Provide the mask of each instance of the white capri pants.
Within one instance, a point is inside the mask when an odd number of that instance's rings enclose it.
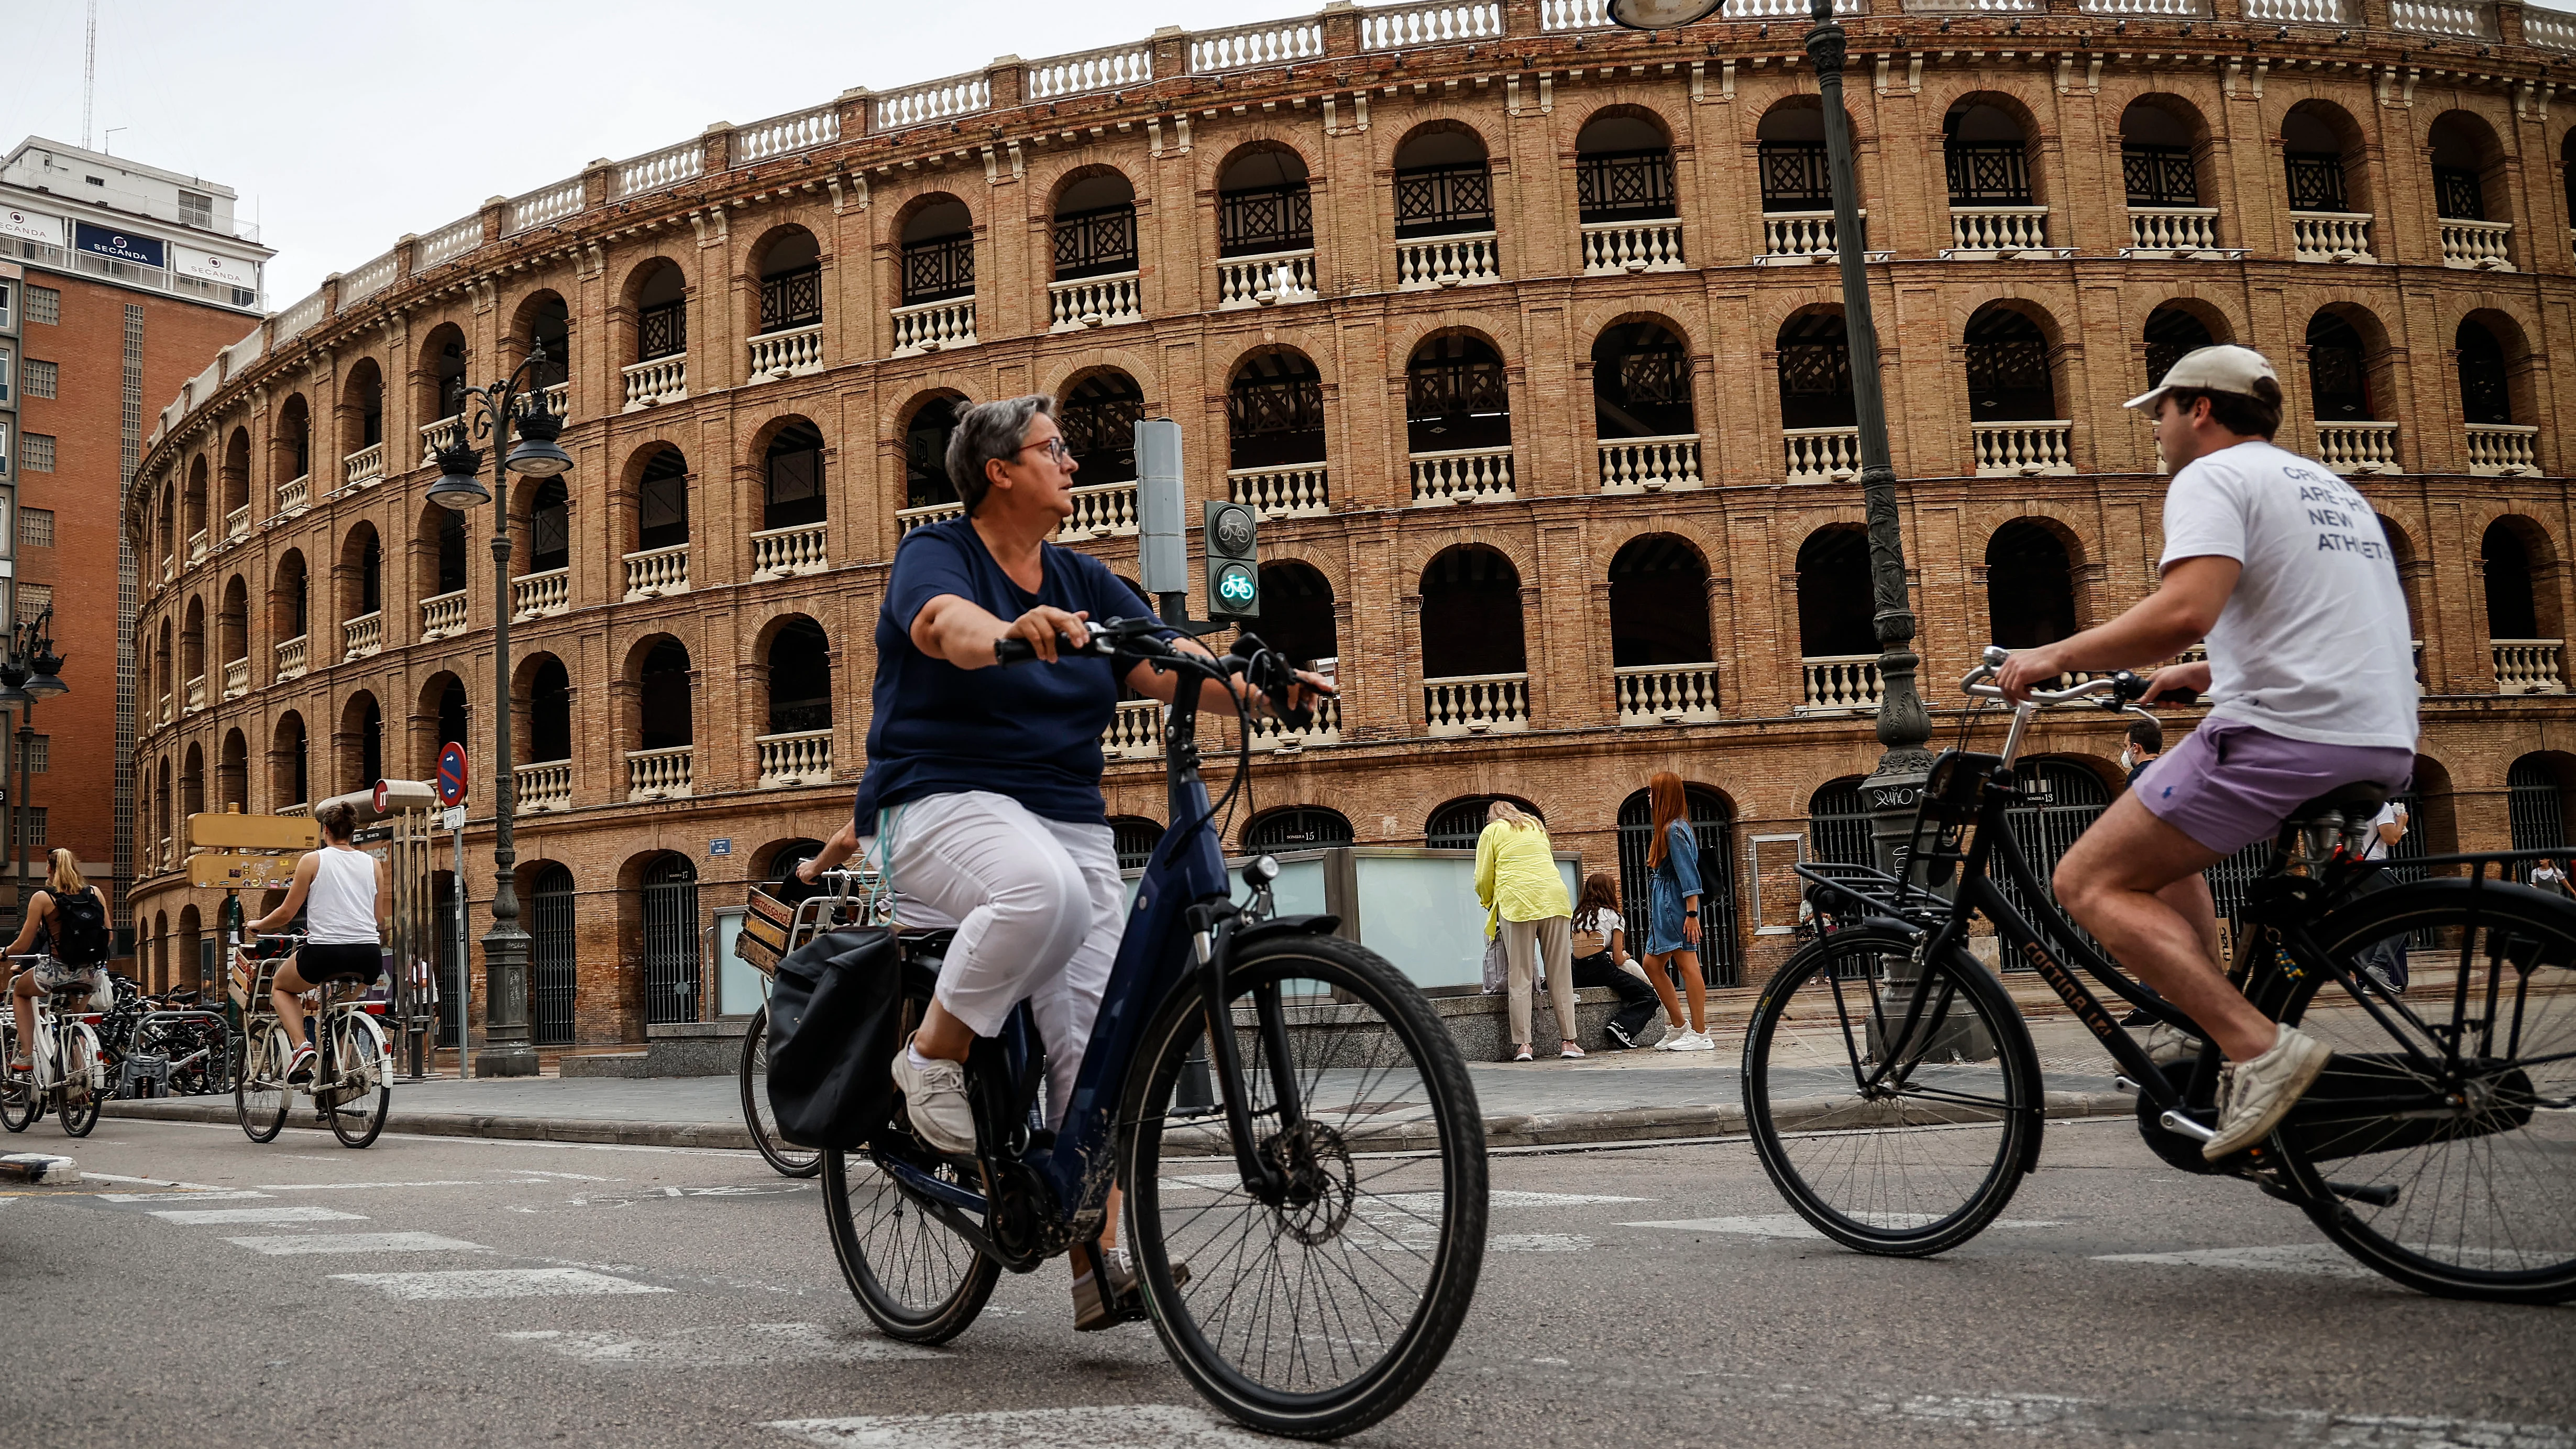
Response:
[[[1110,827],[1046,819],[1006,795],[977,791],[924,797],[880,814],[882,836],[861,842],[867,859],[878,863],[895,895],[896,919],[904,929],[957,928],[935,990],[939,1003],[981,1037],[997,1035],[1015,1004],[1028,999],[1048,1058],[1047,1122],[1060,1127],[1124,930],[1125,894]]]

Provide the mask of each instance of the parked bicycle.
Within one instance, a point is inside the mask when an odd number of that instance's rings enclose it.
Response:
[[[34,1039],[27,1044],[31,1068],[25,1073],[9,1071],[5,1063],[16,1060],[20,1050],[15,1021],[0,1016],[0,1126],[13,1133],[23,1132],[50,1109],[55,1112],[67,1136],[85,1137],[95,1126],[108,1085],[105,1057],[95,1028],[104,1014],[95,1009],[96,974],[78,972],[61,975],[61,984],[34,997]],[[6,957],[18,969],[47,973],[59,972],[59,964],[50,956],[40,954]],[[47,975],[38,974],[40,987]]]
[[[1994,1220],[2038,1158],[2045,1104],[2032,1036],[1999,982],[1966,949],[1971,918],[1991,920],[2005,956],[2037,972],[2112,1055],[2149,1149],[2178,1171],[2240,1177],[2303,1208],[2329,1238],[2373,1270],[2430,1294],[2548,1304],[2576,1293],[2576,906],[2509,880],[2510,865],[2540,851],[2429,856],[2410,863],[2445,873],[2357,895],[2355,887],[2387,865],[2360,859],[2369,821],[2385,801],[2377,786],[2348,786],[2301,805],[2279,832],[2268,871],[2250,886],[2231,977],[2259,1009],[2333,1049],[2326,1071],[2263,1146],[2214,1164],[2205,1161],[2222,1058],[2184,1014],[2131,981],[2057,908],[2006,824],[2019,793],[2016,760],[2038,709],[2087,703],[2128,710],[2148,686],[2125,672],[2034,695],[2013,711],[2000,754],[1945,750],[1929,771],[1912,836],[1887,873],[1861,866],[1799,866],[1800,873],[1854,910],[1841,929],[1793,955],[1763,990],[1746,1038],[1742,1083],[1752,1137],[1766,1170],[1797,1212],[1826,1236],[1860,1251],[1920,1257],[1961,1245]],[[2412,985],[2402,995],[2359,965],[2387,946],[2416,943]],[[2141,1047],[2076,971],[2166,1029]],[[1981,700],[2002,697],[1987,681],[2007,655],[1992,647],[1961,687]]]
[[[274,1015],[256,1010],[267,998],[278,964],[304,943],[304,936],[292,933],[264,937],[244,951],[257,965],[245,1015],[246,1054],[236,1092],[237,1117],[244,1133],[254,1142],[271,1142],[284,1127],[295,1093],[309,1094],[319,1115],[345,1147],[363,1148],[375,1142],[389,1113],[393,1066],[387,1034],[380,1020],[386,1002],[366,997],[367,984],[339,979],[314,988],[320,1001],[311,1021],[316,1058],[310,1080],[295,1084],[287,1079],[294,1052],[284,1026]]]
[[[1268,856],[1245,866],[1246,900],[1232,900],[1216,822],[1250,777],[1247,746],[1224,800],[1212,806],[1199,774],[1197,684],[1242,675],[1284,710],[1293,676],[1285,660],[1246,635],[1221,659],[1171,649],[1150,619],[1093,623],[1086,652],[1183,674],[1163,740],[1171,821],[1145,869],[1060,1133],[1044,1129],[1042,1040],[1024,1001],[998,1036],[975,1041],[966,1070],[981,1152],[946,1155],[917,1138],[899,1104],[865,1150],[825,1152],[822,1175],[835,1253],[863,1310],[889,1336],[922,1344],[950,1340],[975,1320],[1002,1270],[1026,1271],[1080,1243],[1099,1262],[1099,1234],[1112,1184],[1121,1186],[1139,1287],[1113,1306],[1150,1319],[1182,1374],[1227,1415],[1268,1431],[1320,1439],[1355,1432],[1404,1404],[1442,1361],[1472,1300],[1485,1239],[1487,1188],[1483,1123],[1463,1060],[1422,993],[1379,955],[1334,934],[1335,918],[1275,914]],[[925,1013],[952,931],[903,932],[903,1031]],[[1001,662],[1026,661],[1025,642],[1004,640]]]
[[[755,1147],[776,1172],[792,1178],[811,1178],[823,1170],[823,1151],[786,1140],[767,1092],[770,1000],[777,961],[827,930],[876,923],[865,895],[853,895],[853,888],[865,879],[859,871],[824,871],[819,892],[790,877],[777,895],[755,890],[735,954],[759,970],[763,1002],[748,1022],[738,1063],[738,1087],[746,1125]],[[765,933],[775,931],[775,941],[765,939]]]

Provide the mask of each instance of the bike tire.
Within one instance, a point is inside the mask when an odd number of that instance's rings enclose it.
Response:
[[[246,1136],[255,1143],[274,1141],[286,1123],[292,1094],[282,1079],[288,1059],[282,1027],[272,1027],[248,1041],[244,1064],[235,1085],[237,1119]]]
[[[768,1096],[766,1082],[767,1052],[766,1048],[767,1008],[765,1004],[754,1013],[747,1027],[737,1069],[745,1122],[757,1150],[775,1171],[790,1178],[811,1178],[823,1171],[823,1151],[791,1144],[781,1135]]]
[[[2001,985],[1975,962],[1956,957],[1928,966],[1937,979],[1915,1031],[1914,1063],[1896,1089],[1864,1092],[1861,1081],[1879,1062],[1883,1037],[1902,1029],[1905,995],[1884,1002],[1898,971],[1914,971],[1914,944],[1893,932],[1844,929],[1791,955],[1760,994],[1745,1039],[1741,1086],[1748,1131],[1766,1172],[1797,1214],[1827,1238],[1857,1251],[1892,1256],[1930,1256],[1966,1243],[2001,1214],[2036,1156],[2045,1105],[2038,1064],[2028,1031]]]
[[[1267,1205],[1244,1190],[1222,1116],[1172,1103],[1206,1028],[1200,984],[1188,979],[1158,1008],[1128,1075],[1122,1119],[1134,1125],[1122,1147],[1128,1234],[1149,1314],[1171,1358],[1200,1393],[1231,1418],[1266,1432],[1316,1440],[1356,1433],[1402,1407],[1442,1363],[1473,1301],[1484,1249],[1488,1204],[1484,1127],[1471,1079],[1450,1035],[1421,992],[1375,952],[1333,936],[1287,936],[1254,942],[1227,969],[1234,1001],[1332,995],[1335,1030],[1288,1037],[1306,1119],[1295,1135],[1274,1131],[1259,1146],[1292,1162],[1304,1201]],[[1238,1033],[1256,1133],[1278,1121],[1268,1049],[1251,1029]],[[1343,1299],[1388,1284],[1388,1301]],[[1193,1272],[1184,1284],[1174,1264],[1187,1259]]]
[[[847,1285],[869,1319],[890,1338],[922,1345],[942,1344],[963,1332],[982,1312],[1000,1275],[1001,1267],[913,1200],[873,1158],[874,1149],[833,1149],[821,1152],[820,1171],[830,1240]],[[901,1039],[907,1039],[928,1007],[936,974],[908,963],[904,969]],[[960,1179],[955,1165],[941,1165],[936,1172],[981,1192],[982,1183]]]
[[[72,1049],[67,1051],[63,1074],[62,1101],[57,1115],[60,1124],[67,1137],[84,1138],[95,1127],[100,1115],[100,1100],[106,1090],[97,1079],[98,1049],[93,1038],[84,1032],[75,1031],[68,1034]]]
[[[2312,971],[2291,978],[2279,1015],[2338,1053],[2268,1145],[2320,1230],[2355,1259],[2396,1282],[2441,1297],[2549,1305],[2576,1294],[2576,1112],[2576,907],[2527,887],[2435,878],[2362,897],[2317,922],[2310,934],[2337,962],[2385,961],[2371,949],[2389,941],[2429,941],[2409,951],[2414,984],[2400,997],[2358,972],[2350,982]],[[2486,1048],[2454,1073],[2435,1077],[2404,1061],[2409,1046],[2438,1058],[2441,1038],[2455,1033]],[[2412,1087],[2430,1094],[2400,1117],[2387,1108]]]
[[[324,1113],[336,1138],[346,1147],[360,1150],[372,1144],[382,1132],[390,1110],[390,1060],[379,1035],[368,1022],[343,1021],[335,1066],[340,1081],[357,1080],[362,1084],[355,1097],[343,1097]]]
[[[0,1013],[0,1127],[11,1133],[23,1133],[34,1123],[41,1111],[40,1099],[32,1084],[32,1073],[23,1074],[6,1071],[6,1062],[17,1054],[18,1043],[15,1025]]]

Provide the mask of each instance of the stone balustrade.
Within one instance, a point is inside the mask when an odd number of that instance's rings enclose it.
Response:
[[[1453,287],[1465,284],[1501,281],[1496,234],[1488,232],[1401,240],[1395,243],[1397,290],[1427,290]]]
[[[569,382],[560,382],[541,389],[537,394],[539,405],[557,419],[567,419],[569,415],[570,391]]]
[[[308,669],[308,635],[298,635],[277,643],[274,647],[274,682],[283,683],[302,676]]]
[[[1580,249],[1583,274],[1594,276],[1632,274],[1653,271],[1680,271],[1688,268],[1683,249],[1683,225],[1678,219],[1580,223]]]
[[[759,788],[779,788],[828,783],[832,776],[832,729],[756,736]]]
[[[2510,257],[2512,223],[2443,218],[2438,222],[2443,266],[2475,270],[2514,271]]]
[[[279,486],[277,500],[280,515],[290,515],[304,511],[310,506],[310,479],[308,474],[287,481]]]
[[[1426,732],[1433,737],[1466,736],[1527,731],[1529,724],[1528,676],[1524,673],[1428,678],[1423,681]]]
[[[226,662],[223,667],[222,697],[226,700],[238,698],[248,693],[250,686],[250,659],[246,657]]]
[[[1719,717],[1718,667],[1713,663],[1616,667],[1612,672],[1620,726],[1641,727],[1716,721]]]
[[[686,360],[685,354],[670,354],[621,367],[625,399],[622,411],[629,412],[685,400],[688,396]]]
[[[675,747],[627,752],[628,788],[627,799],[630,803],[690,797],[693,793],[693,744]]]
[[[2072,475],[2075,471],[2071,447],[2072,422],[2059,420],[1983,423],[1971,424],[1976,477],[1998,477]]]
[[[1597,444],[1600,490],[1603,494],[1628,494],[1695,489],[1705,486],[1701,473],[1701,439],[1695,434],[1599,440]]]
[[[422,443],[420,466],[425,468],[436,466],[439,451],[460,446],[468,441],[468,431],[465,416],[459,414],[437,419],[418,428]]]
[[[2033,206],[1955,207],[1950,208],[1952,223],[1951,246],[1941,255],[2009,259],[2028,253],[2051,252],[2047,237],[2047,207]]]
[[[1059,333],[1143,321],[1139,273],[1132,271],[1114,274],[1049,283],[1050,332]]]
[[[1320,516],[1330,512],[1327,464],[1321,461],[1232,470],[1227,475],[1230,500],[1254,508],[1263,519]]]
[[[1221,259],[1216,264],[1218,276],[1218,310],[1233,310],[1315,300],[1318,295],[1314,273],[1315,255],[1311,248],[1292,251]]]
[[[964,516],[962,504],[948,502],[903,508],[897,511],[899,535],[919,526]]]
[[[306,802],[295,802],[278,808],[275,813],[281,816],[299,818],[309,815],[311,806]],[[168,841],[165,836],[165,848]]]
[[[814,523],[758,532],[749,535],[753,551],[754,581],[825,572],[828,568],[828,524]]]
[[[189,564],[200,562],[210,553],[210,540],[207,530],[199,529],[189,534],[186,546],[186,559]]]
[[[757,381],[822,371],[822,325],[815,325],[756,335],[747,339],[750,380]]]
[[[520,576],[512,580],[513,622],[566,613],[569,608],[569,568],[559,568]]]
[[[2370,239],[2373,216],[2369,213],[2292,212],[2290,216],[2294,259],[2302,261],[2337,262],[2374,262]]]
[[[350,486],[362,485],[380,480],[384,476],[383,445],[379,442],[366,445],[344,456],[344,484]]]
[[[570,759],[521,764],[514,768],[514,815],[525,815],[569,811],[572,807],[573,764]]]
[[[1132,536],[1138,532],[1137,485],[1133,480],[1078,486],[1066,490],[1075,511],[1060,524],[1054,540],[1061,543],[1116,536]]]
[[[2131,236],[2130,249],[2133,254],[2162,254],[2178,260],[2220,254],[2216,228],[2217,208],[2198,207],[2133,207],[2128,208]]]
[[[423,599],[420,604],[421,626],[420,637],[423,643],[461,635],[467,631],[468,608],[466,591],[457,590]]]
[[[1255,752],[1293,753],[1304,749],[1339,745],[1342,740],[1341,700],[1334,696],[1325,696],[1315,703],[1311,722],[1304,728],[1293,728],[1274,718],[1257,716],[1250,721],[1250,749]]]
[[[252,510],[248,503],[227,511],[224,520],[224,536],[227,542],[238,542],[248,536],[252,520]]]
[[[976,303],[969,297],[890,308],[894,346],[889,356],[898,358],[976,345]]]
[[[344,621],[344,662],[374,655],[381,651],[383,639],[383,617],[381,611],[372,611]]]
[[[204,709],[207,704],[207,681],[203,673],[188,678],[184,684],[184,712],[193,713]]]
[[[1858,427],[1852,426],[1783,430],[1788,482],[1838,481],[1852,477],[1860,470]]]
[[[683,544],[629,553],[623,556],[627,583],[623,601],[630,602],[686,592],[689,588],[689,545]]]
[[[1441,505],[1512,500],[1516,498],[1513,450],[1508,447],[1469,449],[1410,454],[1411,500],[1415,506]]]
[[[2398,423],[2360,420],[2356,422],[2320,422],[2317,426],[2319,458],[2338,474],[2347,476],[2399,472],[2400,468],[2397,452]]]
[[[2536,444],[2538,428],[2534,425],[2500,424],[2469,424],[2465,426],[2470,475],[2475,476],[2523,476],[2539,472]]]
[[[1119,702],[1110,725],[1100,739],[1106,762],[1160,759],[1162,752],[1163,703],[1149,699]]]
[[[1817,656],[1802,658],[1803,701],[1794,708],[1798,714],[1874,712],[1879,705],[1881,689],[1877,655]]]
[[[173,700],[169,694],[163,693],[158,698],[157,713],[154,718],[157,724],[166,726],[171,723],[174,717]]]
[[[2564,641],[2555,639],[2490,639],[2490,647],[2499,695],[2562,694],[2568,692],[2563,667]]]
[[[1835,261],[1838,255],[1835,212],[1823,211],[1765,213],[1762,218],[1763,234],[1762,259],[1772,265],[1790,261],[1823,263]]]

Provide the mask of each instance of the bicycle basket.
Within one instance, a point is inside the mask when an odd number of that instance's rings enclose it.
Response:
[[[1907,842],[1907,859],[1920,881],[1935,886],[1946,884],[1963,855],[1959,848],[1964,828],[1976,821],[1990,776],[2003,763],[1998,755],[1968,752],[1952,748],[1937,756],[1920,791],[1916,818]]]

